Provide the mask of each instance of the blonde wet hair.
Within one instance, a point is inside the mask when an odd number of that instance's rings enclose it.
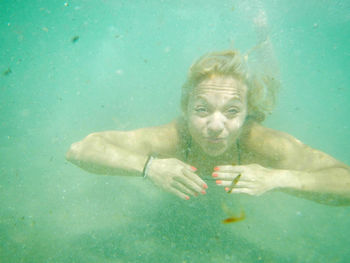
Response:
[[[186,115],[189,98],[194,88],[205,79],[209,78],[215,75],[226,76],[231,76],[241,81],[246,85],[248,89],[247,93],[248,105],[248,118],[253,119],[261,123],[272,110],[275,104],[277,92],[280,85],[279,81],[272,76],[248,72],[247,61],[235,50],[226,50],[228,51],[210,52],[201,57],[190,67],[187,79],[182,88],[181,106],[184,115]]]

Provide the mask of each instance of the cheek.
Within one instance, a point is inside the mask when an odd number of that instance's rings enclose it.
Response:
[[[234,119],[230,120],[227,126],[228,130],[231,135],[234,135],[238,133],[243,126],[243,125],[245,121],[245,115],[242,115]]]
[[[204,122],[203,118],[200,118],[193,116],[189,118],[189,128],[191,132],[198,132],[203,129],[203,128],[205,124],[205,120]]]

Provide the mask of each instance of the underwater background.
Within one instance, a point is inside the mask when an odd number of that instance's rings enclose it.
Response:
[[[271,192],[258,197],[242,195],[227,195],[222,189],[210,184],[207,195],[184,201],[159,190],[146,180],[119,176],[106,176],[90,174],[67,162],[64,156],[70,145],[92,132],[117,129],[122,130],[165,124],[180,115],[180,91],[189,67],[196,58],[209,51],[237,48],[244,54],[258,43],[253,20],[262,12],[266,14],[271,41],[278,61],[282,85],[276,108],[264,124],[269,127],[290,133],[308,145],[326,152],[350,165],[349,115],[350,106],[350,2],[346,0],[247,1],[219,0],[116,0],[40,1],[0,0],[0,262],[241,262],[350,262],[350,208],[326,206],[278,192]],[[227,216],[222,206],[245,210],[246,220],[237,223],[224,225],[220,221]]]

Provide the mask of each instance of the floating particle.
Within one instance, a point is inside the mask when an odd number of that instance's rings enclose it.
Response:
[[[71,40],[72,43],[76,43],[80,38],[77,34],[76,36],[74,36]]]
[[[65,7],[68,7],[69,5],[68,1],[67,3],[66,1],[64,4]]]
[[[122,69],[119,69],[114,72],[118,75],[122,75],[124,73]]]
[[[3,76],[7,76],[11,74],[12,72],[11,68],[7,68],[2,74]]]

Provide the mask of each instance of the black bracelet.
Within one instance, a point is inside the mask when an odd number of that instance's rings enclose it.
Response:
[[[149,155],[145,163],[142,174],[142,177],[145,178],[147,177],[147,173],[148,173],[149,166],[154,158],[153,155]]]

